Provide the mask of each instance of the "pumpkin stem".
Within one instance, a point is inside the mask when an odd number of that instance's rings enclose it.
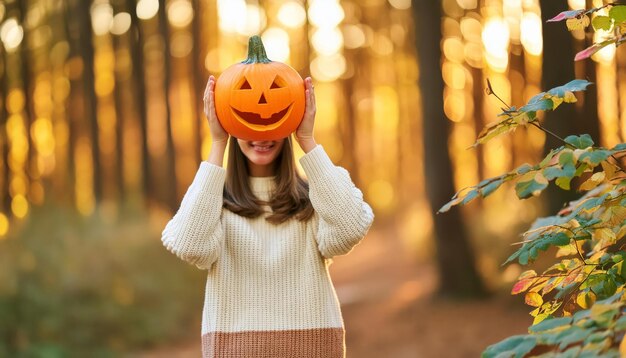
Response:
[[[264,63],[268,63],[272,62],[267,56],[264,46],[261,39],[258,35],[254,35],[249,39],[248,54],[248,58],[242,62],[243,64]]]

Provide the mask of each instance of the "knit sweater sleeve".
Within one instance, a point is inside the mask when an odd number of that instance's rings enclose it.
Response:
[[[353,183],[348,172],[343,168],[334,165],[320,144],[301,158],[300,162],[309,180],[309,197],[319,219],[316,236],[317,244],[322,255],[327,258],[348,253],[365,236],[373,221],[374,215],[372,209],[363,199],[363,194]]]
[[[184,196],[179,208],[173,217],[166,225],[162,233],[161,239],[165,247],[181,259],[202,269],[209,269],[220,254],[224,236],[221,221],[223,197],[223,190],[225,178],[225,169],[207,162],[202,162],[192,182]]]

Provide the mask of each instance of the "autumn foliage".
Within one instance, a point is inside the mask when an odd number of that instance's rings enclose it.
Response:
[[[526,335],[513,336],[487,348],[482,357],[505,357],[556,356],[571,357],[588,356],[617,357],[626,355],[626,262],[626,172],[620,159],[626,155],[626,142],[610,148],[598,147],[588,134],[574,135],[562,138],[546,129],[537,118],[538,112],[554,110],[562,104],[576,102],[575,92],[585,90],[591,83],[585,80],[574,80],[566,84],[536,95],[525,105],[518,108],[505,105],[498,121],[488,125],[479,135],[475,145],[479,145],[522,126],[533,126],[559,139],[563,145],[551,150],[539,164],[525,164],[512,171],[493,178],[486,179],[474,186],[461,190],[439,212],[445,212],[453,206],[466,204],[478,197],[486,197],[507,182],[515,182],[516,195],[521,199],[537,196],[552,183],[565,190],[577,190],[583,194],[578,200],[568,203],[556,215],[537,219],[528,231],[524,232],[518,248],[504,263],[516,262],[522,265],[532,264],[542,252],[555,247],[555,261],[549,268],[539,273],[531,269],[522,273],[510,292],[515,295],[524,295],[525,303],[532,307],[533,324]],[[626,6],[610,4],[598,8],[562,12],[549,21],[565,21],[569,30],[591,27],[608,32],[607,38],[578,53],[575,60],[586,59],[606,45],[620,45],[626,37]],[[577,177],[575,188],[571,183]]]

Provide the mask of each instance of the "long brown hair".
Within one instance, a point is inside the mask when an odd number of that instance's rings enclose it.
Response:
[[[291,138],[286,138],[281,151],[274,162],[276,187],[268,203],[260,200],[253,194],[248,180],[249,174],[247,159],[240,148],[236,138],[230,137],[229,150],[223,199],[223,207],[228,210],[238,215],[250,218],[255,218],[265,213],[261,205],[269,205],[273,212],[266,219],[269,223],[280,224],[293,217],[301,221],[305,221],[312,217],[314,211],[308,196],[308,183],[297,173]]]

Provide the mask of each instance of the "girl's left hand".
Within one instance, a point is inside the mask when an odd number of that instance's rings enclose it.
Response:
[[[302,148],[307,153],[315,147],[316,145],[313,135],[314,123],[315,122],[316,106],[314,88],[311,77],[307,77],[304,81],[305,87],[305,102],[306,100],[305,112],[302,120],[294,135],[296,140]]]

